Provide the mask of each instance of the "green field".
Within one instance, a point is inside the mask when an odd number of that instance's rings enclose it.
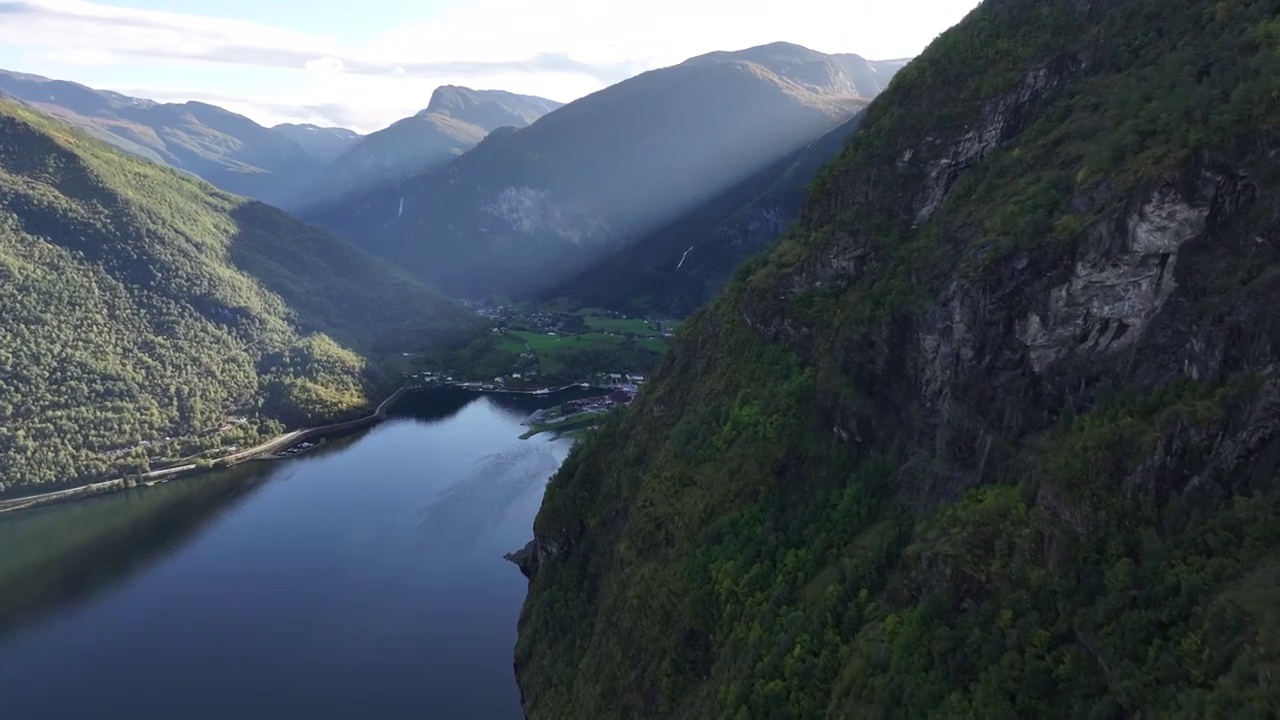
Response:
[[[526,331],[513,331],[504,336],[510,339],[519,338],[522,342],[527,343],[529,349],[540,355],[544,353],[569,352],[584,349],[604,349],[622,344],[627,338],[601,333],[590,333],[579,335],[558,335],[554,336]],[[667,346],[659,340],[651,349],[663,350]],[[637,342],[644,342],[638,339]]]
[[[531,330],[519,320],[510,323],[506,332],[485,334],[463,348],[445,353],[389,358],[389,366],[408,374],[422,370],[446,370],[462,378],[486,380],[516,372],[537,372],[538,382],[546,385],[583,380],[599,373],[614,372],[649,372],[669,347],[669,340],[643,320],[610,318],[600,310],[581,311],[584,324],[577,326],[583,333],[563,332],[553,334]]]
[[[584,320],[590,328],[599,332],[621,334],[630,332],[639,336],[660,335],[660,332],[654,329],[648,321],[636,318],[625,319],[609,317],[604,315],[588,313],[582,314]]]
[[[662,338],[629,339],[621,336],[602,333],[589,333],[581,335],[552,335],[523,331],[512,331],[504,336],[507,342],[515,340],[522,343],[520,351],[524,352],[525,346],[536,355],[543,374],[554,376],[567,370],[581,366],[581,356],[590,351],[607,352],[619,349],[630,343],[650,352],[661,353],[666,352],[667,344]],[[600,372],[615,370],[628,371],[629,367],[602,367],[588,368]]]
[[[495,336],[495,347],[501,351],[514,353],[517,355],[527,352],[526,344],[529,340],[522,335],[533,335],[534,333],[511,332],[500,334]]]

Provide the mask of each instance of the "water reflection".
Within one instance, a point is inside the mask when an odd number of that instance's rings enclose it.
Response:
[[[490,535],[504,520],[511,506],[528,492],[535,483],[544,483],[561,464],[567,451],[567,443],[550,443],[541,438],[480,459],[458,483],[437,494],[421,512],[421,524],[430,530],[436,549],[457,552],[476,545],[478,539]]]
[[[252,494],[266,475],[259,467],[232,470],[201,478],[199,482],[179,482],[125,491],[79,503],[38,509],[0,521],[0,638],[22,624],[30,623],[43,615],[73,606],[145,569],[150,564],[177,551],[216,518]]]
[[[65,612],[139,573],[158,561],[175,554],[220,517],[251,497],[266,481],[291,475],[294,469],[287,463],[253,462],[183,480],[121,491],[99,497],[0,516],[0,638],[49,614]],[[334,438],[307,455],[312,459],[338,454],[357,442],[365,432]]]
[[[78,717],[91,713],[139,718],[259,716],[521,718],[511,668],[514,625],[525,590],[524,580],[501,556],[527,540],[545,482],[566,456],[568,441],[519,440],[520,421],[535,409],[586,393],[546,397],[479,396],[456,390],[407,395],[384,424],[357,435],[332,439],[320,448],[292,460],[249,464],[176,482],[0,517],[0,690],[6,719]],[[146,668],[147,692],[132,692],[140,666]]]

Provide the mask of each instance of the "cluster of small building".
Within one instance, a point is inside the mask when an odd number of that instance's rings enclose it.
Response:
[[[537,410],[526,419],[523,424],[529,426],[547,422],[559,422],[584,413],[603,413],[622,405],[629,404],[634,399],[637,389],[633,386],[629,388],[620,387],[615,389],[610,394],[567,401],[555,408],[545,408]]]
[[[642,385],[645,381],[645,376],[637,373],[618,373],[606,373],[600,376],[599,380],[601,385],[609,387],[631,387],[634,394],[634,386]]]
[[[520,389],[527,388],[531,384],[535,384],[540,375],[537,370],[530,369],[519,372],[513,372],[507,375],[497,377],[493,378],[493,383],[502,388],[515,388]]]
[[[560,406],[563,417],[584,412],[598,412],[608,410],[619,405],[629,404],[635,398],[638,388],[632,386],[617,388],[607,395],[599,396],[567,401]]]
[[[453,377],[447,377],[440,373],[425,371],[410,373],[406,375],[406,383],[412,387],[416,387],[421,388],[443,384],[452,383]]]
[[[467,306],[482,318],[491,321],[491,332],[500,333],[505,331],[505,325],[523,325],[536,332],[545,332],[558,330],[563,326],[564,318],[558,314],[539,311],[522,311],[509,305],[491,306],[479,303],[467,302]]]

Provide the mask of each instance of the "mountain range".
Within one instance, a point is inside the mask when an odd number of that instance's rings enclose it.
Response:
[[[344,153],[336,157],[302,191],[296,203],[306,207],[336,196],[367,190],[403,176],[438,168],[479,144],[489,133],[501,127],[524,127],[562,105],[551,100],[494,90],[476,90],[455,86],[443,86],[435,90],[427,107],[413,116],[401,120],[356,142]]]
[[[9,95],[88,132],[95,137],[141,157],[192,173],[227,191],[253,197],[272,204],[286,204],[293,195],[294,185],[316,172],[322,163],[286,135],[261,126],[249,119],[216,106],[200,102],[161,103],[38,76],[0,71],[0,87]]]
[[[794,215],[800,190],[835,144],[816,140],[846,120],[888,83],[906,61],[867,61],[853,54],[828,55],[784,42],[737,51],[712,53],[642,75],[565,106],[543,98],[452,86],[438,87],[424,110],[365,137],[347,129],[288,124],[266,129],[243,117],[205,103],[165,104],[30,75],[0,72],[0,90],[136,155],[191,172],[221,188],[290,209],[456,295],[524,298],[562,291],[572,302],[686,313],[715,293],[739,260],[770,243]],[[690,259],[666,227],[693,229],[681,214],[713,217],[721,211],[714,238]],[[627,290],[591,291],[614,286],[611,278],[622,277]],[[743,195],[754,187],[764,196]]]
[[[408,173],[437,167],[478,144],[488,132],[504,125],[521,127],[560,105],[554,101],[502,92],[448,86],[437,88],[425,110],[366,137],[346,128],[331,128],[305,124],[282,124],[268,129],[239,114],[202,102],[162,103],[28,74],[0,71],[0,91],[87,131],[95,137],[141,157],[189,172],[224,190],[290,209],[312,205],[331,197],[393,181]]]
[[[848,120],[903,66],[902,61],[873,62],[854,55],[827,55],[785,42],[734,52],[716,52],[636,76],[559,108],[523,129],[503,128],[446,166],[331,203],[302,216],[343,235],[455,295],[524,297],[551,287],[564,278],[786,156]]]

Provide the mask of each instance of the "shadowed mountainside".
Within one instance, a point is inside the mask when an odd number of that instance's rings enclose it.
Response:
[[[477,90],[456,86],[443,86],[436,89],[426,109],[361,139],[322,170],[299,196],[295,204],[304,209],[336,196],[361,192],[410,174],[438,168],[479,144],[488,133],[500,127],[525,127],[562,104],[541,98],[494,90]]]
[[[481,296],[493,293],[518,297],[549,288],[582,267],[793,152],[849,119],[881,85],[877,78],[890,74],[900,63],[877,64],[852,56],[829,56],[794,45],[779,43],[738,52],[716,53],[634,77],[555,110],[525,129],[500,129],[446,167],[350,197],[307,216],[457,295]]]

